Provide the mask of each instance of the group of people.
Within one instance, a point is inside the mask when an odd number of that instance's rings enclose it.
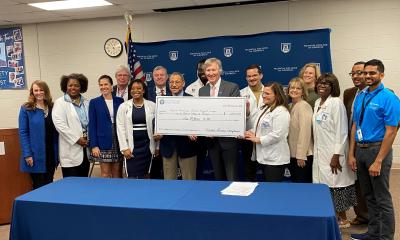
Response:
[[[90,160],[100,162],[101,176],[108,178],[121,178],[123,168],[128,178],[155,178],[178,179],[178,166],[183,180],[196,180],[196,169],[201,168],[207,153],[211,161],[215,180],[239,181],[239,152],[243,159],[243,178],[247,181],[257,181],[256,171],[261,168],[266,182],[280,182],[284,180],[285,169],[289,168],[292,181],[306,183],[322,183],[329,186],[340,227],[346,227],[350,225],[345,212],[353,206],[362,206],[365,198],[367,208],[356,210],[357,217],[352,224],[368,223],[368,239],[393,239],[394,227],[394,216],[388,182],[392,160],[392,144],[395,138],[400,118],[400,102],[398,97],[381,83],[384,76],[384,65],[377,59],[355,63],[350,74],[355,86],[344,91],[344,102],[339,98],[340,90],[338,78],[332,73],[321,73],[317,64],[309,63],[302,68],[298,76],[290,80],[287,89],[277,82],[262,83],[263,73],[260,65],[251,65],[245,69],[248,86],[240,90],[237,84],[222,79],[222,64],[219,59],[209,58],[198,63],[198,79],[185,88],[185,78],[179,71],[168,75],[166,67],[158,66],[153,70],[154,86],[149,87],[139,79],[132,80],[128,67],[120,66],[115,73],[117,84],[113,87],[113,79],[107,75],[99,76],[98,83],[101,95],[89,101],[82,95],[88,89],[88,80],[83,74],[71,74],[61,78],[60,86],[64,95],[53,102],[48,86],[44,81],[34,81],[31,86],[28,101],[22,105],[19,117],[19,129],[22,152],[21,170],[31,173],[34,189],[52,182],[55,169],[60,163],[64,177],[73,176],[88,176]],[[163,136],[154,133],[155,103],[156,96],[233,97],[243,97],[247,98],[246,111],[246,136],[233,137]]]

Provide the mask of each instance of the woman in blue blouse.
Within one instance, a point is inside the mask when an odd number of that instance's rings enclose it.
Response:
[[[35,189],[52,182],[55,170],[58,164],[57,138],[58,136],[51,117],[53,104],[48,85],[43,81],[37,80],[32,83],[29,94],[28,101],[21,106],[19,117],[19,134],[22,153],[20,161],[20,167],[21,171],[30,173],[33,185],[33,189]]]

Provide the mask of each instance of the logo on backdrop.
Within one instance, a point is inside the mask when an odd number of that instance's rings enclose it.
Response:
[[[287,53],[289,53],[291,49],[291,43],[281,43],[281,51],[286,54]]]
[[[169,51],[169,57],[171,61],[176,61],[178,58],[178,51]]]
[[[315,63],[318,68],[321,69],[320,64],[321,63]]]
[[[150,72],[146,72],[145,74],[145,78],[147,82],[152,81],[152,73]]]
[[[227,57],[231,57],[233,54],[233,47],[224,47],[224,56]]]

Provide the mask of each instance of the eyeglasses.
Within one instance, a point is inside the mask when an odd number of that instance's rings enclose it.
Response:
[[[375,75],[379,73],[380,72],[375,71],[371,71],[367,72],[365,71],[361,73],[364,75],[369,75],[372,76],[370,75]]]
[[[349,76],[353,76],[358,75],[358,76],[363,75],[363,71],[354,71],[356,72],[351,72],[350,71]]]
[[[330,82],[326,81],[319,81],[321,82],[317,82],[317,85],[331,86],[334,85]]]
[[[172,85],[179,85],[183,83],[183,81],[170,81],[169,84]]]

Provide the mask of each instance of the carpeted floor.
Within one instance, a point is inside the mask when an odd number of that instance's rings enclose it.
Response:
[[[400,169],[393,169],[390,180],[392,197],[394,202],[395,211],[396,219],[396,230],[395,239],[400,239],[400,211],[398,210],[400,207]],[[362,233],[366,231],[366,226],[352,226],[347,229],[343,229],[342,232],[343,240],[348,240],[351,233]],[[0,240],[9,240],[9,225],[0,225]],[[355,215],[352,209],[348,211],[348,218],[353,219]],[[55,174],[57,178],[61,178],[61,174],[59,172]],[[94,174],[96,176],[98,176],[98,171],[99,170],[95,169]]]

